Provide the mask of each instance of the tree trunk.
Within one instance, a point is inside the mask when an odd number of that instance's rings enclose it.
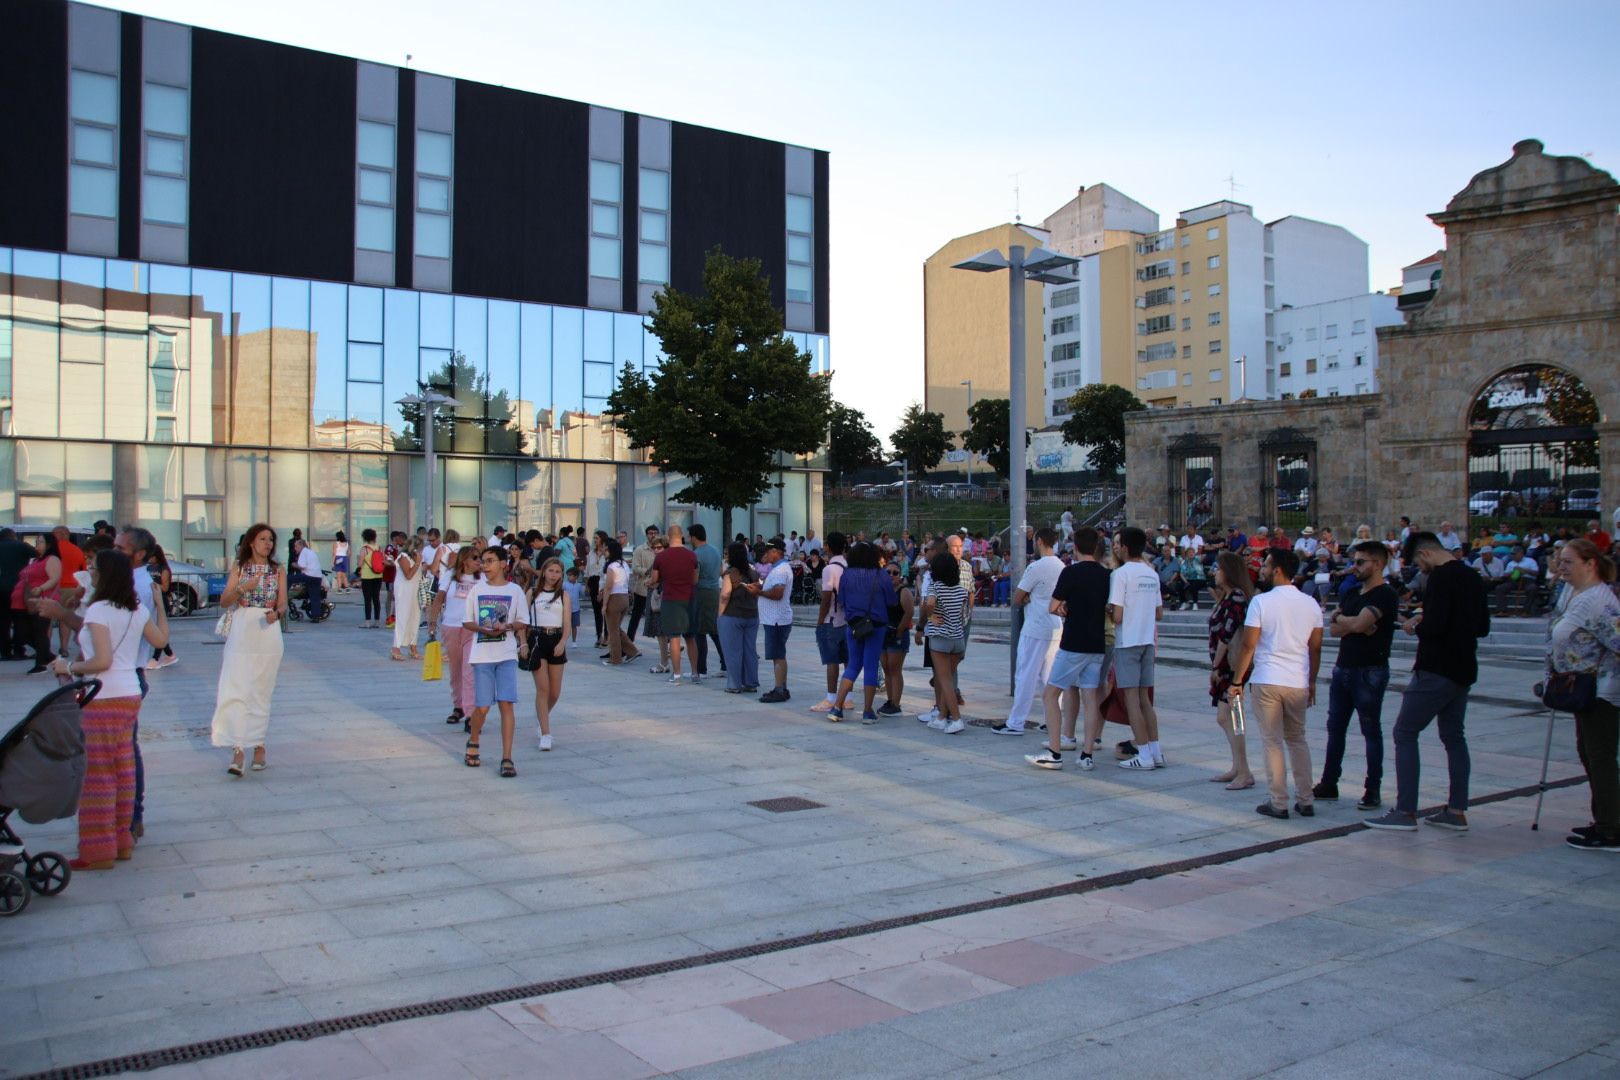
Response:
[[[732,541],[732,511],[730,507],[722,508],[722,534],[720,538],[720,550],[724,551]]]

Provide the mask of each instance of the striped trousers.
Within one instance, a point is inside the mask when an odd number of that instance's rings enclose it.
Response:
[[[80,712],[86,747],[86,774],[78,812],[79,838],[79,857],[88,862],[103,862],[131,854],[135,842],[130,833],[135,793],[134,727],[142,701],[138,696],[108,699],[96,698]]]

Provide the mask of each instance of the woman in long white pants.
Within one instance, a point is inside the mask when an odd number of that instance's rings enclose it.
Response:
[[[395,559],[396,575],[394,587],[395,631],[391,659],[398,661],[404,660],[401,650],[408,647],[411,659],[419,659],[418,643],[421,612],[419,590],[421,567],[421,539],[412,537]]]
[[[277,534],[268,524],[258,523],[246,532],[220,602],[222,607],[232,611],[230,629],[225,643],[212,726],[212,744],[233,749],[229,773],[239,778],[244,772],[244,748],[253,747],[252,771],[266,768],[265,745],[273,694],[284,649],[280,622],[287,609],[286,569],[273,558],[277,545]]]

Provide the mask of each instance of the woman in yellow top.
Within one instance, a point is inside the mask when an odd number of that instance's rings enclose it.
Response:
[[[367,528],[361,534],[363,543],[359,558],[359,571],[364,607],[361,628],[378,628],[381,624],[381,594],[383,582],[383,571],[380,563],[383,552],[377,544],[377,535],[375,529]]]

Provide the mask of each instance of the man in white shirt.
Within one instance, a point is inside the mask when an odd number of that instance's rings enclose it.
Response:
[[[1022,735],[1030,709],[1045,686],[1058,648],[1063,627],[1062,621],[1051,612],[1052,594],[1064,565],[1053,551],[1060,538],[1055,530],[1044,528],[1035,533],[1036,560],[1028,566],[1011,597],[1011,606],[1024,608],[1024,619],[1018,643],[1013,702],[1005,723],[991,725],[992,732],[1005,735]]]
[[[1306,526],[1301,532],[1294,545],[1294,550],[1300,557],[1302,562],[1314,556],[1319,546],[1313,526]]]
[[[1323,624],[1320,605],[1292,585],[1300,562],[1297,553],[1273,548],[1262,565],[1259,583],[1263,591],[1249,602],[1242,636],[1235,641],[1231,665],[1234,674],[1230,697],[1234,702],[1247,697],[1260,728],[1265,748],[1270,798],[1256,808],[1261,815],[1282,819],[1289,817],[1287,773],[1291,763],[1296,795],[1294,810],[1304,817],[1314,816],[1312,766],[1305,731],[1307,708],[1315,703],[1315,686],[1319,670]]]
[[[773,663],[774,687],[758,699],[766,704],[790,700],[790,695],[786,685],[788,667],[785,649],[787,639],[792,628],[793,614],[790,595],[792,582],[792,566],[783,558],[784,550],[781,542],[773,541],[766,546],[763,558],[767,570],[762,580],[743,586],[758,598],[757,608],[764,640],[764,658]]]
[[[295,571],[289,577],[289,585],[303,583],[307,590],[306,609],[311,623],[320,621],[324,616],[324,582],[318,552],[302,538],[295,542]]]
[[[800,546],[803,553],[807,555],[812,552],[818,552],[823,550],[822,542],[816,538],[814,530],[807,530],[805,537]]]
[[[1462,537],[1454,529],[1453,524],[1449,521],[1442,521],[1437,537],[1443,548],[1448,551],[1455,552],[1459,551],[1463,545]]]
[[[1205,540],[1191,524],[1179,541],[1179,547],[1184,551],[1191,548],[1191,554],[1196,557],[1201,555],[1205,546]]]
[[[1136,753],[1118,762],[1121,768],[1145,770],[1164,766],[1165,761],[1159,742],[1157,716],[1150,694],[1155,680],[1156,623],[1163,609],[1159,575],[1141,559],[1148,543],[1144,530],[1133,526],[1121,530],[1120,540],[1126,558],[1111,575],[1108,602],[1110,616],[1116,628],[1114,663],[1116,683],[1124,700]]]
[[[1067,542],[1071,540],[1074,532],[1074,516],[1071,507],[1066,507],[1060,516],[1059,525],[1062,541]]]

